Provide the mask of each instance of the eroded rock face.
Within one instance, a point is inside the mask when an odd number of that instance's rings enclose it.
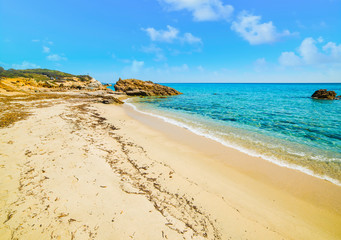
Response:
[[[99,89],[103,88],[103,85],[97,80],[93,78],[91,78],[90,80],[90,84],[89,82],[87,86],[89,88]]]
[[[117,92],[123,92],[131,96],[163,96],[176,95],[183,94],[178,91],[172,88],[158,84],[156,84],[150,81],[145,81],[134,79],[124,79],[126,80],[119,79],[115,85],[114,87]]]
[[[315,91],[313,95],[310,97],[317,99],[327,99],[332,100],[336,99],[336,95],[337,95],[335,91],[327,91],[327,89],[321,89],[316,91]]]

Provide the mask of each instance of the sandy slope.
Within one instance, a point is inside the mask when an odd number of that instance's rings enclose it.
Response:
[[[338,239],[341,235],[339,227],[341,225],[340,206],[328,206],[328,202],[320,205],[308,197],[304,199],[265,182],[251,174],[237,170],[212,153],[200,151],[194,147],[178,141],[128,116],[126,110],[121,106],[94,104],[62,100],[50,107],[35,109],[33,115],[9,128],[0,129],[0,239],[7,239]],[[340,195],[340,188],[336,188],[336,195],[327,196],[333,204]]]

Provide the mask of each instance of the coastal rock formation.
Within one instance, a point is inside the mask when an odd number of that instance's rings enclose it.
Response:
[[[18,94],[23,97],[28,97],[36,99],[61,99],[70,97],[74,99],[86,99],[91,102],[98,102],[106,104],[124,104],[120,99],[124,99],[127,95],[122,95],[118,96],[113,90],[107,88],[95,79],[88,75],[74,75],[54,70],[44,69],[32,69],[18,70],[12,69],[6,70],[0,67],[0,97],[4,97],[8,102],[9,96],[13,96]],[[12,117],[6,117],[6,119],[15,119]],[[2,119],[0,116],[0,128]]]
[[[178,91],[172,88],[158,84],[156,84],[150,81],[144,81],[136,79],[124,79],[126,80],[119,79],[115,85],[114,86],[115,90],[118,92],[123,92],[130,96],[163,96],[176,95],[183,94]]]
[[[332,100],[336,99],[336,95],[337,95],[335,91],[327,91],[327,89],[321,89],[316,91],[315,91],[313,95],[310,97],[317,99],[325,99]]]
[[[93,78],[91,78],[87,86],[89,88],[94,88],[98,89],[99,88],[103,88],[103,85],[97,80]]]
[[[21,91],[22,92],[37,92],[74,90],[106,90],[107,88],[95,79],[88,75],[75,75],[54,70],[44,69],[30,69],[18,70],[12,69],[6,70],[0,67],[0,91],[15,92]]]
[[[102,91],[88,92],[84,94],[87,96],[89,96],[90,99],[97,99],[97,103],[98,102],[106,104],[121,104],[125,103],[118,98],[111,95],[114,95],[114,92],[110,90],[111,91],[106,91],[100,90]]]

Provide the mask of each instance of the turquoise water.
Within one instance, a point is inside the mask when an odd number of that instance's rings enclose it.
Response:
[[[231,146],[252,155],[259,156],[279,164],[296,168],[311,174],[317,175],[337,183],[341,183],[341,100],[316,100],[309,98],[315,90],[323,88],[336,91],[341,96],[341,84],[164,84],[183,92],[183,95],[164,98],[149,97],[145,98],[136,98],[129,100],[138,110],[159,116],[170,122],[187,128],[197,133],[216,140],[226,145]]]

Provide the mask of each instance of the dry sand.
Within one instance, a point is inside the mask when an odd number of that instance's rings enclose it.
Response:
[[[52,106],[34,109],[32,114],[28,119],[17,122],[11,127],[0,129],[0,239],[195,239],[341,239],[341,187],[290,169],[280,167],[261,159],[252,157],[158,120],[133,111],[127,106],[108,105],[61,100]]]

